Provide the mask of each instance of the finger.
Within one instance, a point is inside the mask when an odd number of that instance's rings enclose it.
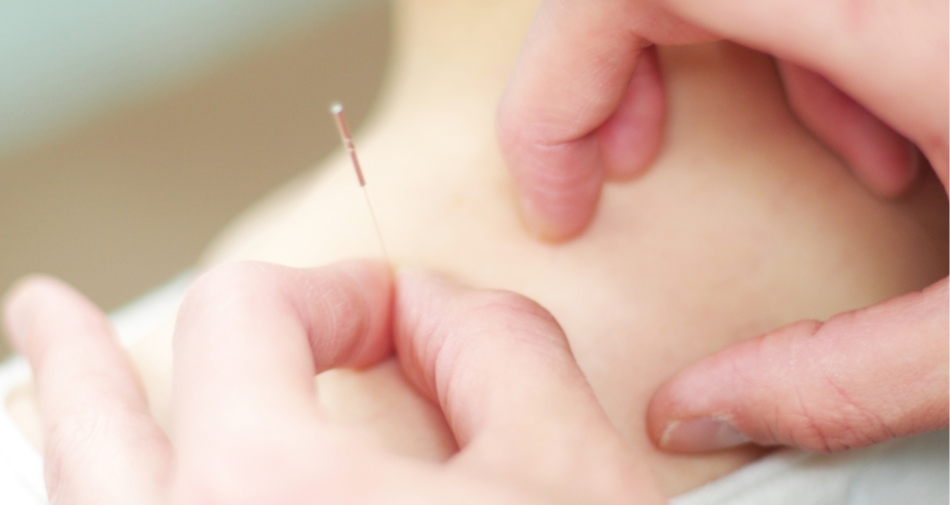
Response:
[[[544,2],[531,28],[513,77],[502,99],[498,120],[499,139],[518,188],[524,219],[533,233],[547,240],[563,240],[579,234],[593,217],[605,173],[604,165],[595,131],[614,113],[630,83],[642,49],[648,43],[633,31],[629,24],[632,2],[618,1],[587,2],[570,0]]]
[[[515,180],[524,218],[530,229],[542,238],[556,241],[570,238],[582,232],[593,216],[605,175],[605,162],[615,167],[610,174],[625,178],[640,171],[657,151],[664,112],[662,91],[653,61],[636,71],[642,50],[652,43],[687,43],[713,39],[709,33],[680,21],[648,2],[633,2],[626,0],[549,0],[542,4],[530,30],[514,73],[501,102],[498,119],[498,130],[501,147]],[[606,160],[602,157],[599,137],[605,135]],[[605,125],[613,115],[617,120]]]
[[[291,490],[319,491],[326,483],[326,459],[340,452],[330,448],[328,428],[322,424],[315,393],[314,378],[318,372],[335,367],[359,367],[371,365],[390,354],[389,317],[391,283],[388,268],[382,264],[354,261],[317,269],[301,270],[260,263],[240,263],[214,269],[197,281],[187,295],[178,316],[174,339],[174,432],[187,482],[179,483],[178,492],[187,497],[214,496],[222,502],[237,498],[236,491],[273,502],[292,503],[278,498]],[[291,499],[299,501],[309,496],[304,491]]]
[[[855,101],[837,89],[824,78],[800,66],[786,62],[780,62],[779,67],[791,107],[802,122],[834,151],[838,153],[851,168],[857,177],[876,195],[884,197],[895,197],[905,192],[911,185],[916,174],[916,150],[912,144]]]
[[[176,434],[181,420],[206,419],[212,425],[231,415],[231,409],[297,409],[310,412],[314,406],[314,376],[321,371],[336,367],[359,367],[373,364],[389,354],[391,347],[387,337],[391,283],[387,268],[379,264],[355,261],[312,270],[296,269],[255,262],[238,263],[217,268],[201,277],[189,292],[179,313],[175,331],[175,381],[184,387],[174,389]]]
[[[644,50],[630,80],[629,84],[618,107],[597,131],[600,142],[602,155],[608,178],[619,179],[628,179],[643,172],[657,155],[661,142],[665,117],[665,95],[655,46]]]
[[[605,175],[598,142],[593,133],[615,110],[629,84],[645,41],[635,34],[626,23],[631,2],[606,1],[590,2],[581,0],[546,2],[542,5],[531,28],[514,74],[502,100],[498,120],[499,139],[519,192],[524,219],[532,232],[548,240],[564,240],[580,233],[593,216]]]
[[[732,346],[687,368],[661,387],[652,400],[648,417],[649,433],[661,448],[677,451],[713,450],[749,441],[765,445],[784,444],[819,451],[833,451],[862,446],[948,426],[948,285],[946,279],[921,292],[903,296],[879,305],[834,317],[825,323],[807,322],[794,324],[764,336]]]
[[[26,355],[33,370],[43,426],[45,471],[49,498],[52,503],[94,504],[161,503],[172,460],[172,450],[167,438],[151,417],[143,390],[126,354],[121,350],[105,317],[94,305],[67,286],[52,278],[38,277],[24,281],[10,294],[5,307],[5,318],[11,335],[18,349]]]
[[[828,78],[831,83],[864,105],[872,112],[916,144],[929,159],[946,187],[947,183],[948,91],[948,49],[950,45],[947,28],[948,2],[941,0],[896,3],[873,1],[832,0],[803,2],[795,0],[665,0],[664,5],[686,19],[723,36],[807,67]]]
[[[635,490],[650,504],[654,485],[648,472],[627,456],[625,444],[610,424],[575,361],[563,332],[548,312],[530,300],[509,292],[473,291],[428,273],[403,271],[398,275],[395,326],[395,340],[399,356],[409,378],[442,408],[463,450],[456,463],[469,464],[508,477],[526,477],[545,485],[568,476],[577,483],[600,481],[604,495]],[[611,467],[607,473],[590,474]]]

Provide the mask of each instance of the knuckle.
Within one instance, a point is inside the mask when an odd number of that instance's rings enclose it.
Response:
[[[811,341],[818,339],[835,339],[839,328],[852,326],[856,313],[843,313],[826,322],[814,321],[803,321],[790,326],[788,330],[792,345],[788,353],[790,361],[787,366],[805,379],[791,381],[791,397],[780,411],[785,429],[782,438],[797,446],[810,450],[822,452],[835,452],[868,445],[894,436],[890,425],[870,406],[857,399],[843,383],[834,361],[825,361],[824,356],[816,356],[816,347]]]
[[[513,292],[501,290],[479,292],[458,315],[459,323],[482,326],[487,322],[496,329],[507,330],[515,332],[531,328],[537,330],[528,332],[532,336],[540,336],[549,337],[548,333],[561,334],[560,327],[551,313],[546,309],[531,299]]]
[[[201,300],[207,298],[218,299],[221,295],[237,291],[243,291],[249,287],[254,287],[267,281],[266,271],[270,265],[257,262],[236,262],[215,267],[200,276],[195,282],[189,291],[189,298]]]
[[[549,311],[529,298],[509,291],[480,291],[470,299],[469,303],[458,312],[453,323],[458,330],[450,334],[456,337],[456,342],[446,342],[447,344],[457,346],[469,345],[464,340],[487,346],[497,346],[526,348],[536,355],[553,358],[570,352],[569,344],[557,321]]]
[[[523,296],[507,291],[481,290],[466,290],[446,304],[440,299],[428,310],[433,317],[421,317],[420,322],[412,326],[412,334],[401,337],[410,339],[411,352],[406,353],[414,362],[411,369],[418,370],[416,379],[433,399],[439,401],[447,412],[455,411],[454,402],[460,402],[472,388],[482,383],[491,366],[498,366],[500,355],[513,367],[519,363],[545,361],[561,365],[573,358],[568,343],[554,317],[537,303]]]
[[[824,377],[816,392],[811,388],[800,388],[796,393],[796,401],[792,403],[792,411],[789,416],[797,422],[792,423],[787,437],[797,445],[810,450],[824,452],[836,452],[865,446],[893,438],[897,435],[889,422],[878,414],[875,410],[854,400],[851,394],[832,377]]]
[[[520,184],[531,188],[542,194],[546,192],[555,193],[572,192],[577,185],[588,184],[599,169],[594,164],[581,162],[572,151],[571,145],[583,129],[570,118],[563,119],[559,117],[544,119],[539,115],[535,115],[529,120],[525,120],[521,115],[503,110],[496,119],[497,138],[502,151],[515,178]],[[573,162],[564,162],[565,158]]]
[[[873,442],[873,438],[849,415],[839,412],[818,412],[816,408],[799,399],[790,411],[783,414],[785,429],[778,433],[778,439],[804,449],[820,452],[835,452],[868,445]]]
[[[47,305],[42,311],[47,316],[34,318],[24,350],[36,374],[48,364],[55,365],[50,362],[65,358],[69,359],[64,350],[80,341],[91,341],[95,344],[103,337],[110,337],[114,333],[111,324],[99,310],[88,301],[66,298],[59,292],[54,292],[57,301],[53,308]]]

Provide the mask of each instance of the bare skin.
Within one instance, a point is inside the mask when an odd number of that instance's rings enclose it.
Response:
[[[785,0],[624,0],[595,2],[552,0],[542,3],[499,110],[499,139],[518,188],[526,223],[540,238],[563,241],[583,231],[594,210],[604,174],[638,172],[662,138],[663,103],[654,84],[659,76],[647,43],[672,44],[722,39],[733,40],[776,56],[788,101],[803,125],[839,155],[869,190],[883,197],[899,197],[914,181],[921,155],[948,190],[948,56],[947,1],[935,0],[903,4],[867,0],[798,2]],[[832,451],[858,447],[948,427],[950,405],[948,351],[948,278],[869,307],[841,313],[825,321],[802,320],[717,352],[676,375],[657,392],[651,404],[649,428],[655,442],[668,450],[699,452],[750,441],[763,445],[789,445],[808,450]]]
[[[726,44],[662,49],[659,54],[668,105],[664,142],[649,171],[634,184],[608,184],[593,224],[579,239],[564,245],[541,244],[525,233],[495,135],[494,111],[536,3],[414,0],[400,3],[394,69],[376,114],[355,138],[392,262],[434,268],[475,287],[510,289],[526,295],[550,310],[564,329],[576,359],[611,421],[659,478],[666,494],[675,495],[732,471],[761,455],[761,450],[742,448],[701,456],[668,455],[655,448],[646,434],[645,419],[649,398],[660,384],[691,362],[729,344],[803,318],[822,318],[924,286],[946,274],[946,197],[935,178],[923,180],[900,202],[881,202],[863,188],[833,154],[802,129],[786,105],[773,62],[758,54]],[[320,265],[344,258],[380,255],[376,237],[347,159],[341,153],[249,212],[224,233],[205,258],[206,266],[241,259],[257,259],[299,266]],[[329,372],[318,379],[321,401],[340,418],[378,430],[381,441],[399,452],[441,460],[457,449],[439,411],[406,382],[394,360],[364,371]],[[168,419],[171,360],[170,332],[166,329],[131,350],[157,415]],[[13,408],[27,419],[30,399],[22,395]]]

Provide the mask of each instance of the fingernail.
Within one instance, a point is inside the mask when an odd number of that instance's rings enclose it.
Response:
[[[529,233],[533,236],[540,239],[546,238],[547,233],[547,229],[538,212],[536,212],[531,204],[523,199],[520,202],[520,213],[523,222]]]
[[[744,444],[751,441],[747,436],[739,432],[726,421],[710,417],[699,418],[670,422],[663,434],[659,445],[664,449],[681,452],[705,452],[719,450]]]
[[[557,243],[566,240],[576,233],[569,230],[562,229],[546,218],[529,202],[522,200],[521,205],[521,212],[522,220],[529,234],[535,238],[544,242],[553,243]]]

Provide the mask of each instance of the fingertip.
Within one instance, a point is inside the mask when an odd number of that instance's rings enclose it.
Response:
[[[25,339],[32,326],[33,312],[29,291],[31,279],[20,279],[2,297],[4,328],[11,344],[21,352],[25,351]]]
[[[400,289],[423,289],[426,287],[446,287],[458,284],[443,275],[434,272],[428,269],[414,265],[402,265],[396,271],[395,275]]]
[[[605,172],[598,139],[593,133],[596,124],[588,131],[571,135],[550,132],[557,129],[545,123],[539,124],[530,122],[503,108],[498,120],[498,139],[508,167],[513,177],[518,209],[523,223],[530,234],[539,240],[555,243],[567,241],[580,235],[588,226],[594,217],[605,177]]]
[[[553,217],[540,210],[529,201],[522,199],[521,212],[522,221],[530,235],[540,241],[554,244],[566,242],[582,234],[592,219],[592,212],[587,212],[582,209],[564,219]]]
[[[749,354],[742,349],[733,348],[731,353],[718,353],[701,359],[667,380],[656,390],[648,406],[646,424],[649,437],[656,447],[666,451],[687,453],[708,452],[732,447],[750,442],[749,438],[735,429],[732,419],[734,405],[729,401],[744,392],[731,372],[739,357]]]
[[[688,399],[684,402],[679,393],[682,389],[676,387],[681,380],[681,373],[661,385],[654,394],[648,406],[646,421],[647,432],[650,439],[656,447],[662,450],[676,452],[682,452],[681,448],[671,447],[670,438],[671,433],[682,420],[690,417],[690,409],[684,408],[689,404]]]
[[[875,196],[891,199],[898,198],[907,192],[913,184],[919,171],[918,151],[912,143],[856,100],[843,92],[824,77],[808,69],[782,60],[779,67],[790,105],[796,116],[821,141],[844,161],[858,180]]]
[[[370,306],[377,307],[384,304],[388,305],[390,294],[393,288],[393,270],[389,264],[378,260],[363,259],[346,261],[337,266],[360,287]]]
[[[109,338],[111,329],[105,316],[90,300],[64,282],[46,275],[32,275],[18,281],[3,298],[3,312],[12,341],[27,358],[32,369],[36,411],[30,407],[30,416],[39,416],[33,422],[43,430],[34,440],[43,448],[43,459],[47,468],[46,480],[49,495],[85,503],[129,503],[129,499],[115,499],[114,489],[95,489],[85,484],[105,482],[106,477],[121,482],[142,483],[142,476],[152,481],[145,495],[165,482],[166,469],[164,464],[171,459],[167,438],[149,416],[147,401],[126,357]],[[137,496],[142,497],[143,488],[136,487]]]
[[[570,182],[554,187],[545,187],[546,182],[538,186],[537,180],[550,181],[550,174],[534,176],[534,180],[520,183],[519,198],[520,217],[529,234],[540,241],[555,244],[567,242],[581,236],[590,226],[595,218],[602,188],[605,179],[602,164],[598,159],[593,169],[594,173],[577,177],[575,182]]]
[[[329,335],[354,330],[350,326],[362,328],[361,335],[348,335],[348,339],[379,341],[388,335],[394,285],[392,268],[389,264],[378,260],[357,259],[344,261],[313,269],[300,269],[276,267],[281,275],[268,280],[289,286],[289,290],[281,289],[280,292],[289,294],[288,302],[298,306],[299,314],[305,314],[304,321]],[[308,308],[318,299],[322,302],[323,317],[313,320]],[[343,324],[347,321],[368,321],[368,324],[356,325]],[[321,324],[328,320],[340,323],[327,327]],[[252,293],[251,304],[257,295]]]
[[[408,344],[410,335],[426,332],[419,326],[436,319],[430,317],[423,317],[423,314],[443,314],[447,311],[446,304],[468,289],[454,280],[425,268],[414,266],[401,266],[396,273],[396,311],[395,315],[396,325],[396,337],[397,341],[403,338],[402,345]]]
[[[56,299],[71,298],[75,299],[78,295],[68,285],[53,277],[40,274],[35,274],[17,280],[11,288],[4,294],[2,303],[5,327],[12,344],[22,353],[26,354],[29,336],[33,330],[38,311],[42,310],[49,303],[55,303]]]
[[[643,52],[623,97],[613,114],[598,130],[605,167],[608,178],[621,180],[633,178],[643,173],[657,156],[661,144],[666,112],[665,95],[655,46],[647,49]]]
[[[919,153],[912,143],[895,132],[887,130],[877,132],[875,136],[869,135],[868,146],[857,146],[854,153],[845,153],[857,176],[875,195],[886,199],[897,199],[906,194],[916,179],[919,172]]]
[[[825,135],[826,142],[837,150],[857,179],[877,197],[887,199],[897,199],[906,194],[916,179],[919,169],[918,151],[911,142],[893,130],[862,107],[855,105],[855,110],[842,121],[846,125],[839,129],[840,138],[833,138],[831,134]]]
[[[670,407],[670,400],[667,392],[669,381],[667,381],[655,392],[648,405],[646,417],[646,429],[649,438],[658,449],[667,450],[664,438],[671,422],[669,413]]]
[[[373,259],[357,259],[344,261],[338,264],[340,268],[354,276],[354,278],[372,283],[389,283],[393,274],[393,270],[390,264],[381,260]]]
[[[468,302],[472,296],[482,293],[493,293],[497,291],[481,289],[469,286],[449,275],[428,268],[412,265],[406,265],[399,268],[396,273],[396,290],[398,294],[398,303],[402,312],[419,312],[433,313],[433,305],[439,305],[435,310],[440,313],[451,310]]]
[[[364,313],[358,317],[356,313],[345,314],[345,318],[354,319],[365,318],[366,323],[362,330],[362,336],[347,337],[363,343],[357,346],[358,351],[344,361],[336,365],[361,367],[374,364],[391,352],[390,336],[391,332],[391,319],[394,294],[394,281],[393,270],[388,263],[377,260],[362,259],[345,261],[325,268],[337,270],[353,282],[358,292],[350,296],[350,302],[357,302],[350,307]],[[361,302],[352,298],[355,294]],[[334,331],[346,331],[338,328]]]
[[[434,402],[439,402],[437,388],[431,377],[432,373],[427,367],[426,353],[439,352],[438,330],[450,310],[446,305],[458,296],[452,296],[463,288],[450,279],[426,269],[415,266],[402,266],[397,270],[396,277],[393,338],[397,353],[404,372],[411,382],[426,396]],[[434,341],[435,345],[425,343]]]
[[[728,347],[689,366],[660,387],[651,402],[647,418],[649,436],[661,449],[693,452],[734,446],[745,441],[744,435],[760,445],[791,445],[808,450],[827,452],[863,446],[946,426],[946,355],[947,285],[945,280],[921,292],[912,293],[863,309],[837,315],[825,322],[803,320]]]
[[[672,452],[692,453],[711,452],[727,449],[750,443],[751,439],[734,428],[728,420],[712,416],[672,421],[668,423],[659,439],[659,447],[664,450]]]

